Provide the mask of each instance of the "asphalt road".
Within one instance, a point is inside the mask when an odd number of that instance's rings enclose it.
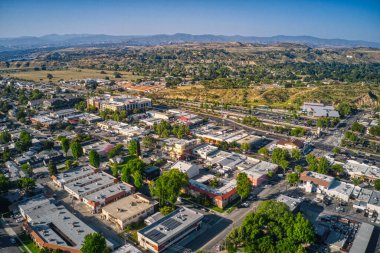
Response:
[[[282,181],[272,186],[266,187],[259,187],[253,189],[253,194],[257,196],[259,200],[251,203],[249,207],[245,208],[238,208],[229,214],[225,212],[226,213],[220,214],[210,214],[206,215],[208,222],[203,225],[207,226],[207,229],[204,229],[203,233],[199,233],[195,238],[188,243],[182,246],[185,248],[191,249],[193,252],[197,250],[202,249],[208,251],[215,251],[216,246],[223,244],[226,237],[234,228],[240,226],[245,217],[249,212],[254,211],[259,204],[261,200],[274,199],[282,192],[286,191],[286,181]]]
[[[5,228],[5,225],[3,221],[1,219],[0,222],[0,253],[20,253],[22,252],[17,245],[17,243],[15,244],[11,243],[10,239],[13,237],[8,234]]]

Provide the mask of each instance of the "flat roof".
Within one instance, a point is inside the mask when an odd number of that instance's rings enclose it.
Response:
[[[84,240],[84,237],[88,234],[96,232],[74,215],[63,206],[57,206],[51,203],[46,203],[43,205],[39,205],[27,210],[26,214],[30,217],[31,221],[29,223],[31,227],[45,242],[56,245],[64,246],[72,248],[80,249]],[[107,245],[113,246],[108,240]]]
[[[241,170],[245,170],[250,169],[257,164],[261,162],[259,159],[251,158],[252,157],[247,157],[247,159],[242,162],[241,163],[237,165],[237,168]]]
[[[200,146],[195,148],[194,150],[193,148],[193,152],[194,152],[201,155],[202,154],[206,154],[206,155],[216,151],[218,150],[218,147],[212,145],[206,144],[204,144]]]
[[[368,203],[373,205],[380,206],[380,191],[373,191],[373,192],[368,202]]]
[[[170,168],[170,169],[174,169],[174,168],[178,169],[182,172],[186,173],[189,170],[194,167],[199,169],[199,166],[190,162],[184,161],[177,161],[177,162],[173,164]]]
[[[279,202],[281,202],[287,205],[291,211],[294,211],[299,205],[302,201],[302,200],[297,198],[293,198],[289,196],[281,194],[275,199]]]
[[[110,197],[122,192],[132,192],[133,187],[130,185],[129,185],[122,183],[118,183],[113,185],[112,185],[100,190],[90,194],[84,197],[85,199],[90,200],[94,202],[104,202],[106,198]]]
[[[57,175],[56,176],[57,181],[58,181],[62,184],[69,182],[73,180],[78,180],[79,178],[88,176],[94,174],[95,172],[91,167],[87,166],[83,167],[80,167],[66,171]]]
[[[104,172],[100,172],[93,175],[89,175],[88,177],[80,179],[65,185],[65,189],[69,189],[77,194],[81,196],[85,196],[88,193],[92,192],[98,189],[104,188],[105,186],[113,184],[115,182],[115,178],[111,176]]]
[[[146,227],[138,231],[139,234],[143,236],[160,245],[184,231],[195,223],[201,220],[204,215],[194,210],[184,207],[182,207],[169,214],[161,219]]]
[[[114,253],[142,253],[142,251],[141,251],[137,248],[131,244],[127,243],[116,250],[111,252]]]
[[[137,194],[130,195],[120,199],[107,205],[102,208],[102,212],[105,212],[109,214],[113,217],[124,222],[125,221],[142,212],[152,207],[156,202],[156,201],[151,200],[145,196],[141,194],[135,193]]]
[[[205,184],[207,181],[214,177],[213,175],[209,174],[207,174],[197,178],[198,179],[190,179],[189,181],[191,185],[197,188],[208,192],[217,195],[223,195],[236,188],[237,184],[237,183],[236,179],[234,179],[228,180],[223,178],[219,178],[219,184],[222,185],[218,188],[214,188]]]
[[[330,187],[328,191],[331,191],[336,192],[343,195],[350,196],[353,191],[355,187],[353,184],[349,184],[344,182],[334,180]]]
[[[358,231],[355,236],[352,246],[349,252],[352,253],[361,253],[366,252],[367,248],[373,232],[374,230],[374,226],[370,224],[366,223],[363,222],[360,227]]]
[[[359,201],[367,202],[368,203],[373,192],[373,191],[368,189],[364,189],[362,188],[357,198],[355,198]]]

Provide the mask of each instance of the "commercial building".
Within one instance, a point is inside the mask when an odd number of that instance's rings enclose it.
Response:
[[[136,247],[131,244],[128,243],[124,245],[113,251],[111,252],[114,253],[142,253],[142,251],[141,251]]]
[[[183,207],[178,209],[166,216],[152,224],[138,231],[138,241],[140,245],[145,249],[156,253],[161,252],[170,247],[171,245],[176,243],[181,240],[192,232],[200,228],[202,220],[204,215],[198,212],[188,208]]]
[[[197,144],[197,140],[193,139],[194,140],[189,140],[174,138],[168,138],[163,140],[164,145],[162,149],[167,152],[168,152],[170,156],[176,159],[179,159],[184,158],[188,155],[191,155],[191,151],[193,147]]]
[[[305,102],[302,108],[302,112],[306,113],[308,116],[319,117],[333,117],[338,118],[340,117],[339,112],[335,110],[333,106],[325,106],[325,105],[321,103],[317,103]]]
[[[194,179],[189,180],[189,193],[196,196],[201,195],[207,196],[217,207],[223,208],[238,197],[237,192],[237,183],[235,179],[231,179],[219,178],[218,184],[215,188],[210,186],[209,182],[214,176],[210,174],[202,175]]]
[[[189,178],[192,178],[198,175],[199,173],[199,166],[190,162],[182,161],[178,161],[172,165],[170,169],[177,169],[182,172],[187,174]]]
[[[40,248],[47,248],[52,250],[57,249],[70,253],[79,253],[86,235],[92,233],[96,232],[92,229],[63,206],[57,206],[54,204],[52,199],[47,199],[42,196],[37,196],[37,197],[27,200],[19,204],[19,208],[20,212],[26,220],[23,227],[26,232]],[[108,246],[113,249],[113,244],[106,240]]]
[[[102,207],[128,195],[129,195],[134,192],[134,187],[131,185],[124,183],[116,183],[105,188],[84,196],[83,195],[82,201],[95,213],[99,212]]]
[[[37,124],[41,125],[45,127],[51,127],[57,124],[58,122],[58,121],[48,116],[44,115],[38,115],[30,118],[32,124]]]
[[[268,173],[274,173],[278,170],[278,166],[279,165],[264,161],[260,161],[257,163],[252,165],[251,167],[241,171],[242,172],[246,173],[253,186],[259,186],[265,182],[268,178]],[[249,158],[249,160],[257,160],[255,159]],[[245,161],[245,165],[248,165]],[[242,168],[240,164],[239,163],[240,168]]]
[[[307,192],[323,192],[330,188],[331,184],[333,183],[334,179],[333,177],[318,173],[310,171],[305,171],[301,173],[300,177],[300,181],[304,182],[303,183],[302,186],[305,190]]]
[[[87,176],[86,178],[83,178],[64,185],[64,190],[66,191],[75,198],[81,201],[83,196],[89,195],[95,192],[99,191],[117,183],[117,179],[108,174],[104,172],[100,172],[95,174]]]
[[[83,150],[87,155],[91,150],[95,150],[101,157],[106,157],[111,150],[113,149],[115,145],[107,142],[105,141],[96,141],[98,142],[93,142],[89,144],[85,145],[83,145]]]
[[[367,209],[367,206],[373,192],[372,190],[365,189],[361,189],[360,192],[356,198],[353,204],[353,208],[363,210]]]
[[[96,173],[97,171],[88,166],[82,166],[84,167],[79,167],[66,172],[60,173],[56,175],[51,176],[52,179],[54,184],[58,187],[62,189],[65,185],[75,181],[78,180],[85,178]]]
[[[302,150],[304,146],[304,143],[302,141],[295,139],[280,139],[275,145],[275,147],[283,149],[291,150],[293,149],[297,149]]]
[[[74,109],[63,109],[65,110],[61,110],[53,112],[50,113],[50,117],[61,120],[65,118],[66,117],[67,117],[80,114],[80,112],[79,112]]]
[[[380,169],[376,166],[360,163],[354,160],[348,160],[343,166],[344,168],[347,172],[352,178],[364,177],[368,179],[369,181],[373,181],[377,179],[380,179]]]
[[[370,210],[376,211],[379,215],[380,213],[380,191],[373,191],[373,192],[368,202],[367,207]]]
[[[144,220],[144,222],[146,225],[150,225],[163,218],[165,216],[163,215],[159,212],[157,212],[152,215],[148,217]]]
[[[203,145],[197,147],[193,149],[193,154],[195,154],[204,159],[205,159],[209,158],[207,157],[214,153],[218,150],[218,147],[207,144],[203,144]]]
[[[91,97],[87,99],[87,105],[98,109],[102,111],[103,110],[120,111],[124,110],[131,111],[135,109],[141,109],[145,110],[151,108],[152,104],[151,103],[151,99],[138,97],[128,96],[118,96],[102,95],[104,96]]]
[[[290,211],[295,212],[297,212],[302,201],[302,200],[298,198],[294,198],[283,194],[280,194],[276,199],[277,201],[285,204],[289,207]]]
[[[102,217],[107,220],[117,225],[118,229],[123,229],[129,224],[136,222],[149,216],[154,213],[154,208],[157,203],[156,201],[150,199],[142,194],[137,193],[120,199],[112,203],[107,205],[102,208]]]
[[[355,187],[353,184],[349,184],[344,182],[334,180],[332,184],[330,186],[325,192],[328,196],[335,197],[342,200],[346,202],[348,202],[349,199]]]

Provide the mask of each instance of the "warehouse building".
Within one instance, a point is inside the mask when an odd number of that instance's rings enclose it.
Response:
[[[113,202],[130,194],[134,191],[134,187],[131,185],[124,183],[116,183],[98,191],[92,193],[83,197],[82,201],[95,213],[99,212],[102,207]]]
[[[129,224],[137,222],[146,218],[154,213],[154,209],[158,202],[150,199],[147,197],[139,193],[137,193],[120,199],[102,208],[102,218],[103,218],[115,224],[118,228],[122,230]]]
[[[204,215],[194,210],[184,207],[176,210],[168,215],[148,226],[138,231],[138,241],[141,246],[145,249],[157,253],[163,251],[172,245],[180,241],[192,232],[199,229]]]
[[[30,236],[39,248],[46,248],[52,250],[59,249],[63,252],[72,253],[79,253],[86,235],[92,233],[96,232],[63,206],[56,206],[51,199],[47,199],[42,196],[38,196],[20,203],[19,208],[20,212],[27,221],[23,225],[24,229]],[[107,246],[113,249],[114,245],[107,240]]]

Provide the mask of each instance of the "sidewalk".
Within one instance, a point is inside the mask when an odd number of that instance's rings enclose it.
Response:
[[[0,220],[1,224],[4,228],[5,231],[9,236],[17,238],[18,240],[29,253],[32,253],[29,249],[22,241],[14,231],[9,225],[2,217]],[[20,251],[22,251],[20,247],[19,246]]]

